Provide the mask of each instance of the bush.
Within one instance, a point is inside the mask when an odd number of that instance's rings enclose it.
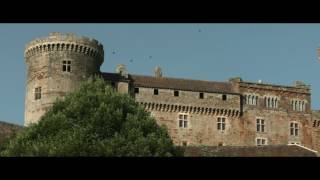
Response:
[[[95,77],[90,79],[82,84],[80,88],[74,92],[69,94],[62,100],[57,100],[49,111],[45,113],[37,124],[33,124],[26,128],[14,138],[4,144],[5,148],[1,153],[2,156],[179,156],[183,153],[175,147],[167,132],[166,127],[157,125],[154,118],[134,101],[129,95],[117,93],[100,78]]]

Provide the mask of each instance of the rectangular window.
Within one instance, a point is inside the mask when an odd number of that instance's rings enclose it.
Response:
[[[222,100],[225,101],[227,100],[227,95],[223,94],[225,95],[222,95]]]
[[[299,134],[299,130],[298,123],[294,122],[293,122],[291,123],[290,124],[290,135],[293,136],[298,136]]]
[[[202,99],[204,98],[204,93],[202,92],[199,93],[199,98]]]
[[[63,72],[71,72],[71,61],[63,61],[63,63],[62,68]]]
[[[258,146],[267,145],[267,139],[265,138],[256,138],[256,145]]]
[[[188,126],[188,115],[184,114],[179,114],[179,127],[182,128],[187,128]]]
[[[35,87],[35,100],[41,99],[41,87],[37,87],[36,89]]]
[[[224,131],[225,129],[225,118],[223,117],[218,117],[217,122],[217,130]]]
[[[257,119],[256,122],[257,132],[265,132],[265,120],[261,119]]]
[[[158,95],[159,94],[159,90],[158,89],[154,89],[154,95]]]
[[[175,90],[174,92],[174,96],[177,96],[175,97],[179,96],[179,91]]]
[[[182,146],[187,146],[187,142],[185,141],[183,141],[182,144]]]
[[[134,92],[135,94],[139,94],[139,88],[134,88]]]

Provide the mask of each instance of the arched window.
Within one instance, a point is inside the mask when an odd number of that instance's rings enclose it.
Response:
[[[248,95],[248,104],[251,104],[251,95]]]
[[[255,99],[255,105],[259,104],[258,103],[258,96],[256,96]]]
[[[266,108],[267,106],[267,98],[265,96],[264,101]]]
[[[302,103],[303,102],[299,101],[299,111],[302,111]]]
[[[247,95],[244,95],[244,104],[247,104]]]
[[[275,107],[274,104],[274,98],[271,98],[271,107],[274,108]]]
[[[294,111],[295,110],[297,110],[297,101],[295,101]]]
[[[254,105],[255,104],[254,99],[255,101],[255,96],[253,94],[251,98],[252,98],[252,105]]]
[[[305,103],[306,102],[302,101],[302,111],[305,111]]]

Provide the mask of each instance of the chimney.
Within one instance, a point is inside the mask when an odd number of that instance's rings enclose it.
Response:
[[[154,70],[155,76],[155,77],[159,78],[162,77],[162,71],[160,67],[158,66],[156,66]]]
[[[295,81],[294,84],[295,87],[301,88],[310,89],[310,85],[306,85],[303,81]]]
[[[230,82],[234,83],[238,82],[242,82],[242,78],[240,77],[232,77],[234,78],[230,78],[229,81]]]
[[[128,78],[128,74],[126,68],[127,67],[123,64],[118,64],[116,68],[116,73],[119,73],[120,75],[125,77]]]

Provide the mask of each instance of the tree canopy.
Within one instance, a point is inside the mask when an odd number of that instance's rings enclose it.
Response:
[[[27,127],[13,138],[6,142],[0,156],[178,156],[182,155],[182,151],[173,145],[165,126],[159,126],[153,117],[135,102],[133,98],[126,94],[121,94],[114,91],[102,78],[94,77],[83,83],[77,90],[58,100],[53,104],[52,108],[45,113],[37,124],[33,124]]]

